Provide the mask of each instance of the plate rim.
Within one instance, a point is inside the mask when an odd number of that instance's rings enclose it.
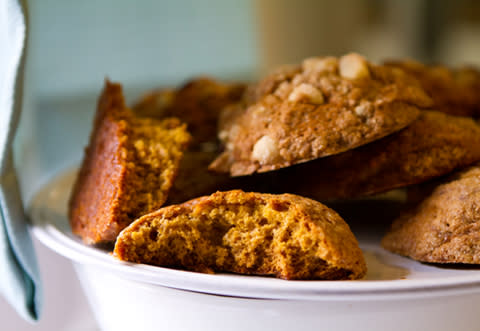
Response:
[[[80,265],[84,264],[93,265],[114,273],[120,276],[134,281],[207,294],[258,299],[327,300],[341,301],[348,300],[378,300],[423,297],[450,295],[456,295],[480,292],[480,272],[468,275],[447,276],[439,278],[388,280],[356,280],[352,281],[298,280],[290,281],[268,277],[245,275],[223,274],[207,274],[175,269],[121,261],[115,258],[107,252],[95,247],[88,246],[73,238],[71,233],[66,232],[59,228],[33,207],[37,196],[72,169],[68,169],[55,173],[33,196],[28,211],[32,222],[31,227],[32,232],[40,242],[58,254]],[[377,245],[371,244],[361,244],[362,250],[367,249],[374,252],[384,249]],[[67,215],[60,215],[62,222],[68,223]]]

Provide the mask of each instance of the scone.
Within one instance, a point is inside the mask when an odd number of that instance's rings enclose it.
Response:
[[[166,205],[182,203],[195,198],[206,195],[210,195],[218,190],[228,190],[235,188],[237,181],[226,174],[219,174],[208,171],[208,164],[215,158],[216,153],[212,152],[198,151],[186,151],[180,164],[177,177],[169,193]]]
[[[246,176],[233,178],[226,174],[212,172],[208,170],[208,166],[212,160],[216,157],[217,153],[200,151],[191,151],[187,150],[184,154],[178,172],[178,174],[168,195],[165,205],[178,204],[201,196],[213,194],[217,191],[224,191],[236,189],[240,189],[246,191],[251,191],[268,192],[272,185],[268,178],[257,176]]]
[[[188,82],[177,90],[169,89],[161,89],[152,91],[147,93],[133,106],[133,110],[141,116],[157,118],[159,119],[171,116],[178,118],[187,124],[187,128],[193,137],[191,148],[200,147],[202,144],[215,142],[217,138],[217,125],[219,114],[224,107],[240,100],[245,89],[245,85],[240,83],[224,83],[205,77],[199,77]]]
[[[409,74],[418,79],[425,91],[430,95],[434,102],[434,109],[450,114],[459,116],[480,117],[480,72],[476,69],[467,67],[455,69],[439,65],[429,66],[410,60],[402,61],[388,61],[386,65],[402,69]]]
[[[122,260],[168,267],[173,267],[202,272],[230,272],[243,274],[270,275],[285,279],[358,279],[366,274],[366,265],[356,239],[348,226],[337,213],[316,201],[290,194],[278,195],[255,193],[248,193],[238,190],[214,193],[216,194],[195,199],[183,204],[166,207],[144,216],[133,223],[120,234],[115,245],[114,256]]]
[[[301,66],[296,68],[288,67],[285,72],[277,72],[267,77],[254,88],[246,93],[245,110],[234,111],[234,121],[230,120],[220,129],[219,136],[225,144],[225,151],[209,166],[212,170],[229,173],[233,176],[247,175],[256,172],[264,172],[286,167],[318,158],[340,153],[376,140],[400,130],[414,121],[419,114],[419,109],[431,106],[432,101],[425,93],[416,80],[397,69],[371,64],[358,54],[348,54],[338,59],[331,57],[306,59]]]
[[[450,180],[434,189],[431,195],[413,210],[403,215],[394,222],[390,230],[382,240],[382,246],[388,250],[423,262],[442,263],[457,263],[480,264],[480,164],[454,175]]]
[[[99,100],[93,128],[80,170],[74,186],[69,205],[69,215],[72,231],[89,244],[113,242],[120,231],[138,217],[157,209],[166,201],[168,192],[176,175],[182,155],[191,138],[186,129],[186,125],[174,118],[159,120],[139,118],[135,117],[125,104],[121,85],[107,81]]]
[[[470,165],[480,160],[480,126],[470,118],[453,116],[433,111],[423,111],[419,118],[409,126],[401,131],[377,141],[346,152],[266,174],[273,178],[269,181],[275,185],[274,192],[282,193],[287,192],[309,197],[321,201],[336,199],[345,199],[376,194],[393,189],[423,182],[432,178],[448,174],[456,169]]]

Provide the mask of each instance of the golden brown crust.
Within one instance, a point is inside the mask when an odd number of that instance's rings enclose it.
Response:
[[[394,222],[390,230],[382,240],[382,246],[391,251],[423,262],[444,263],[457,263],[480,264],[480,166],[478,165],[454,175],[448,182],[437,187],[419,206],[403,215]]]
[[[229,104],[239,101],[243,94],[245,88],[245,84],[235,83],[229,84],[219,82],[207,77],[201,77],[191,80],[177,90],[167,89],[160,89],[148,92],[133,106],[133,110],[141,116],[157,118],[163,118],[171,116],[176,117],[185,122],[189,131],[194,138],[192,148],[207,142],[215,142],[217,138],[217,123],[220,111]]]
[[[89,242],[96,242],[103,238],[114,240],[121,229],[129,223],[121,214],[121,205],[114,200],[117,195],[123,196],[125,189],[125,179],[130,176],[131,169],[125,167],[127,142],[123,137],[128,133],[128,127],[126,121],[121,119],[124,104],[120,85],[108,83],[100,98],[89,145],[85,151],[85,156],[73,189],[69,204],[69,217],[73,232]],[[106,221],[99,221],[102,217]],[[102,187],[102,192],[97,188]]]
[[[410,75],[418,79],[425,91],[430,95],[434,102],[433,108],[439,111],[458,116],[480,117],[480,73],[477,69],[467,67],[455,69],[439,65],[428,66],[414,61],[405,60],[403,61],[387,61],[386,65],[402,69]]]
[[[405,75],[402,71],[371,64],[357,54],[349,54],[339,59],[331,58],[307,59],[301,68],[288,69],[286,73],[276,73],[266,78],[256,86],[256,90],[247,92],[245,104],[248,106],[243,112],[235,111],[234,121],[228,121],[226,128],[221,126],[219,135],[225,144],[225,152],[209,167],[216,171],[229,171],[231,175],[236,176],[269,171],[314,159],[340,153],[381,138],[405,127],[415,120],[419,113],[419,107],[428,107],[432,104],[430,99],[419,86],[417,81]],[[341,65],[347,60],[349,67]]]
[[[135,117],[125,105],[121,85],[106,81],[105,87],[99,99],[97,111],[89,144],[86,150],[80,171],[75,183],[69,204],[69,217],[73,232],[89,244],[114,241],[119,232],[132,221],[142,215],[158,208],[165,202],[169,190],[176,175],[182,154],[190,139],[185,127],[176,119],[172,118],[163,120],[141,119]]]
[[[415,122],[400,132],[372,143],[344,153],[273,172],[269,175],[276,178],[272,183],[278,183],[277,192],[289,192],[313,198],[322,201],[341,198],[350,198],[359,196],[370,195],[413,184],[420,183],[432,178],[447,174],[456,169],[472,164],[480,159],[480,126],[469,118],[451,116],[443,113],[425,110]]]
[[[244,274],[273,275],[286,279],[357,279],[365,276],[366,268],[362,253],[354,236],[347,225],[337,213],[318,202],[291,194],[277,195],[244,192],[239,190],[224,192],[218,192],[212,195],[195,199],[183,204],[166,207],[145,216],[134,222],[120,234],[115,245],[114,256],[123,260],[162,266],[179,267],[200,272],[231,272]]]

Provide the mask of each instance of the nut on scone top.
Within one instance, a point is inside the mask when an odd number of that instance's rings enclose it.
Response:
[[[234,176],[270,171],[314,159],[343,152],[378,139],[404,128],[416,119],[419,114],[419,108],[428,108],[433,103],[416,80],[398,69],[372,64],[360,55],[352,53],[339,58],[331,57],[318,57],[305,59],[300,66],[282,68],[273,73],[248,90],[243,102],[243,111],[236,111],[237,115],[224,126],[220,126],[219,136],[225,146],[225,151],[209,166],[213,171],[228,172]]]

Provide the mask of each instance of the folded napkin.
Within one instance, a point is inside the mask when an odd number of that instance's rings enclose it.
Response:
[[[17,179],[12,159],[12,144],[20,113],[22,95],[24,56],[26,33],[25,4],[16,0],[0,0],[0,291],[8,301],[22,317],[32,322],[39,318],[42,298],[42,293],[37,263],[19,192]]]

